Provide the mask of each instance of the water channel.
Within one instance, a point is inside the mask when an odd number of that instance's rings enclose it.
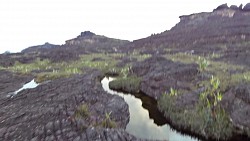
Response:
[[[106,91],[110,94],[114,94],[123,97],[125,101],[129,106],[130,119],[129,122],[126,127],[126,131],[131,134],[139,138],[144,139],[162,140],[175,141],[198,141],[198,139],[192,137],[187,135],[184,135],[174,130],[167,124],[166,120],[162,114],[162,113],[158,111],[156,101],[149,97],[145,95],[141,94],[126,94],[121,92],[117,92],[110,89],[109,86],[109,82],[110,82],[115,79],[110,77],[105,77],[101,82],[104,89]],[[39,85],[33,80],[28,83],[18,90],[12,93],[11,97],[15,96],[16,95],[21,91],[25,89],[35,88]]]
[[[164,140],[173,141],[198,141],[198,139],[185,135],[182,134],[174,130],[166,123],[166,119],[163,116],[158,110],[156,101],[145,95],[141,94],[134,94],[136,95],[121,93],[123,92],[118,92],[114,91],[109,88],[109,82],[110,82],[115,79],[110,77],[105,77],[101,82],[104,89],[106,91],[110,94],[114,94],[123,97],[125,101],[129,106],[130,120],[126,128],[126,131],[131,134],[139,138],[144,139]]]

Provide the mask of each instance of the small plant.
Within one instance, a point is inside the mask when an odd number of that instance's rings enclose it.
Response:
[[[105,113],[105,118],[102,122],[101,125],[102,123],[102,127],[107,128],[115,128],[116,127],[116,123],[115,122],[111,120],[110,116],[112,112],[108,113]]]
[[[201,72],[205,71],[209,64],[209,61],[204,58],[201,58],[199,55],[198,62],[199,68],[200,72]]]
[[[76,109],[75,116],[78,118],[84,118],[89,116],[89,114],[88,105],[86,104],[81,105],[77,110]]]
[[[176,89],[173,89],[171,86],[170,91],[170,96],[177,96],[177,94],[178,94]]]
[[[249,81],[250,80],[250,76],[249,76],[245,74],[244,73],[243,78],[245,81]]]
[[[210,80],[210,84],[211,84],[213,90],[217,90],[218,89],[220,84],[220,80],[219,79],[214,77],[213,75]]]
[[[203,106],[203,103],[205,107],[203,108],[207,108],[210,109],[213,117],[217,116],[216,115],[216,109],[221,107],[217,107],[219,102],[221,101],[223,97],[221,92],[219,90],[220,80],[217,78],[212,76],[210,80],[210,85],[207,89],[207,90],[200,94],[200,99],[202,103]]]

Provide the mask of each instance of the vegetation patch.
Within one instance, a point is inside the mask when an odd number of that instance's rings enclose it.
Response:
[[[75,117],[78,118],[85,118],[89,116],[90,115],[89,111],[88,106],[87,104],[83,104],[82,106],[81,104],[75,112]]]
[[[180,128],[188,129],[195,133],[200,135],[206,138],[220,139],[225,140],[230,138],[233,134],[234,128],[227,114],[224,109],[220,106],[220,102],[223,96],[219,90],[220,80],[213,76],[210,80],[210,84],[207,86],[205,91],[200,94],[198,102],[194,104],[195,108],[177,107],[176,103],[178,96],[175,92],[175,90],[170,90],[170,94],[164,93],[158,102],[159,109],[165,113],[165,116],[171,119],[172,123]]]
[[[111,115],[111,111],[110,113],[105,113],[105,119],[101,122],[101,126],[105,128],[116,128],[117,127],[116,122],[112,120],[110,116]]]
[[[209,54],[205,57],[184,53],[177,53],[175,54],[169,54],[165,56],[167,58],[173,61],[178,62],[189,64],[196,63],[199,65],[199,71],[202,75],[203,76],[212,76],[212,75],[220,79],[220,87],[221,91],[224,91],[231,87],[243,82],[250,82],[250,71],[244,66],[232,64],[220,61],[213,61],[214,55],[209,55]],[[203,83],[207,84],[210,82],[208,81],[200,80],[201,82],[200,81],[201,85]]]
[[[124,57],[133,57],[142,60],[147,58],[151,56],[150,55],[144,54],[139,54],[136,52],[133,53],[128,55],[120,53],[104,53],[88,54],[80,55],[80,59],[68,62],[64,62],[54,63],[47,59],[42,60],[38,58],[39,59],[37,59],[31,63],[27,64],[23,64],[17,61],[15,63],[13,66],[5,68],[0,66],[0,69],[4,69],[12,71],[18,73],[28,74],[32,74],[36,77],[36,82],[41,82],[49,80],[51,80],[63,77],[68,77],[75,74],[83,74],[84,72],[84,68],[98,69],[104,73],[118,74],[123,77],[127,77],[128,74],[130,69],[131,64],[127,64],[123,67],[120,68],[115,65]]]
[[[125,78],[118,78],[114,80],[109,83],[109,87],[114,90],[122,91],[130,93],[138,93],[140,89],[140,84],[141,80],[137,77],[127,77]]]

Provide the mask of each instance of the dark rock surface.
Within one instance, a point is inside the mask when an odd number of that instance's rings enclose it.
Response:
[[[81,33],[78,37],[91,36],[97,35],[95,33],[88,31],[83,31],[85,32],[81,32]]]
[[[21,52],[26,53],[38,52],[40,50],[45,49],[49,49],[53,48],[60,47],[60,45],[57,45],[51,44],[47,42],[45,44],[41,45],[40,45],[29,47],[21,51]]]
[[[250,112],[250,86],[245,84],[243,84],[241,85],[231,89],[225,93],[222,103],[225,108],[229,113],[233,123],[241,128],[250,128],[250,118],[249,120]]]
[[[243,11],[250,11],[250,3],[248,3],[244,6]]]
[[[236,10],[239,10],[239,7],[236,5],[232,5],[231,4],[230,9]]]
[[[214,10],[217,10],[228,9],[229,8],[226,2],[225,4],[223,4],[219,6]]]
[[[190,90],[191,85],[192,87],[191,81],[195,80],[196,75],[198,74],[197,65],[195,64],[190,65],[186,65],[181,63],[175,63],[162,57],[154,56],[154,57],[144,60],[146,61],[139,62],[133,65],[132,70],[136,75],[142,78],[141,84],[140,88],[142,92],[156,99],[156,100],[160,98],[162,94],[171,88],[176,88]]]
[[[11,66],[14,65],[15,62],[14,59],[12,59],[9,55],[5,54],[0,54],[0,66],[5,67]]]
[[[62,47],[71,48],[78,48],[81,52],[85,50],[85,53],[94,52],[117,52],[117,49],[130,42],[126,40],[122,40],[111,38],[109,38],[105,36],[97,35],[89,31],[84,31],[86,32],[82,32],[81,35],[77,36],[77,38],[74,38],[66,41],[64,46]]]
[[[243,4],[240,4],[239,9],[240,10],[244,9],[243,8]]]
[[[136,50],[147,53],[154,54],[163,52],[165,48],[168,48],[171,53],[184,52],[194,50],[194,54],[199,55],[216,53],[221,54],[220,59],[231,63],[240,64],[248,66],[250,65],[249,58],[250,55],[248,49],[248,45],[247,43],[250,38],[250,14],[241,10],[235,10],[225,7],[224,8],[226,9],[216,10],[213,12],[205,12],[194,14],[180,16],[180,22],[170,30],[165,31],[159,34],[142,39],[133,41],[133,42],[125,47],[121,48],[124,52],[132,52]]]
[[[27,83],[32,80],[33,77],[30,75],[15,74],[11,72],[3,70],[0,70],[0,99],[2,100],[7,98],[8,94],[9,94],[19,89],[26,83]]]
[[[0,112],[0,140],[70,140],[138,140],[125,132],[124,129],[129,119],[128,107],[124,100],[118,96],[106,94],[102,88],[100,81],[100,74],[97,70],[87,75],[77,75],[71,78],[64,78],[42,84],[33,89],[27,89],[20,92],[12,98],[3,98],[7,93],[16,89],[22,85],[22,83],[26,82],[31,79],[31,77],[15,75],[9,72],[1,71],[0,74],[1,86],[5,87],[1,91],[0,103],[1,107]],[[111,113],[111,119],[115,121],[118,129],[106,129],[101,126],[101,122],[105,119],[105,113]],[[89,117],[78,117],[75,115],[77,108],[84,104],[88,106]]]
[[[122,53],[126,57],[114,58],[120,61],[116,64],[116,67],[123,67],[127,65],[132,65],[131,74],[141,78],[140,90],[145,94],[157,100],[158,100],[164,92],[169,93],[169,88],[180,89],[185,93],[176,99],[176,107],[187,108],[194,108],[194,104],[198,101],[199,95],[204,89],[199,87],[200,76],[198,72],[198,65],[194,61],[192,65],[168,60],[166,56],[178,53],[207,57],[219,65],[225,65],[224,72],[231,71],[237,73],[243,72],[248,75],[249,71],[250,61],[249,40],[250,42],[250,21],[249,4],[244,7],[231,6],[230,8],[225,4],[220,6],[212,12],[200,13],[181,16],[178,24],[170,30],[142,39],[131,42],[109,38],[87,31],[73,39],[66,41],[65,45],[58,47],[43,47],[36,50],[13,54],[0,54],[0,65],[7,68],[15,64],[16,61],[26,64],[32,62],[37,58],[44,59],[48,59],[52,62],[66,62],[79,59],[81,55],[100,53],[106,54],[113,53]],[[102,75],[97,71],[88,71],[83,75],[79,75],[69,78],[63,78],[40,85],[34,89],[24,90],[12,98],[7,98],[6,95],[20,88],[23,84],[28,82],[33,79],[31,75],[24,75],[16,74],[2,70],[0,72],[0,107],[0,140],[137,140],[123,131],[129,119],[128,108],[123,99],[117,96],[109,95],[102,90],[99,77]],[[250,108],[249,84],[236,85],[235,87],[230,87],[225,91],[223,96],[222,105],[230,115],[232,122],[236,127],[243,128],[250,128],[250,122],[249,118]],[[117,129],[106,129],[101,127],[101,123],[105,118],[105,114],[111,112],[111,119],[117,123]],[[81,105],[87,105],[90,115],[89,117],[77,117],[75,113],[79,110]],[[138,62],[134,55],[131,59],[129,55],[134,52],[141,54],[150,54],[154,57]],[[241,65],[242,70],[228,69],[235,66],[234,65]],[[93,61],[105,59],[96,57]],[[116,75],[115,71],[111,74]]]

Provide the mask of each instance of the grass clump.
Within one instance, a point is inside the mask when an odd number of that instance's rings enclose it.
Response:
[[[201,58],[200,55],[198,59],[199,71],[201,72],[205,71],[207,68],[209,64],[209,61],[207,59],[203,58]]]
[[[82,106],[81,104],[75,112],[75,116],[78,118],[84,118],[88,117],[90,113],[89,112],[88,105],[87,104],[83,104]]]
[[[177,96],[178,93],[176,89],[173,89],[171,86],[170,90],[170,94],[168,95],[173,96]]]
[[[141,80],[137,77],[129,77],[125,78],[119,78],[110,82],[109,85],[111,89],[118,90],[131,93],[138,93],[140,89],[140,84]]]
[[[23,64],[17,61],[15,63],[13,66],[8,68],[8,69],[13,71],[16,72],[27,74],[27,73],[31,73],[31,71],[36,70],[45,70],[49,68],[47,67],[51,65],[49,64],[51,64],[49,60],[45,59],[47,60],[40,60],[39,58],[37,59],[32,63],[28,64]]]
[[[221,101],[223,96],[219,89],[220,84],[220,80],[216,77],[212,76],[210,80],[210,84],[204,92],[200,94],[200,98],[198,107],[200,107],[198,111],[202,111],[204,115],[200,115],[203,117],[205,126],[203,127],[207,134],[211,135],[217,139],[226,139],[232,136],[233,128],[232,124],[230,122],[229,118],[224,109],[220,106],[219,102]]]
[[[70,74],[63,72],[59,72],[61,73],[57,72],[55,73],[41,73],[37,74],[35,80],[37,83],[41,83],[46,81],[53,80],[60,78],[66,78],[70,76],[72,74]]]
[[[117,125],[116,125],[115,121],[112,120],[110,116],[112,112],[108,113],[105,113],[105,118],[101,123],[102,127],[107,128],[116,128]]]

